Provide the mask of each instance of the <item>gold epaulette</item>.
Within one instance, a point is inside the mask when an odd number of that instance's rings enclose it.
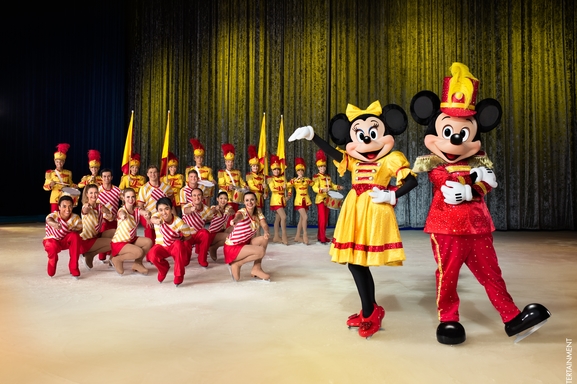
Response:
[[[433,154],[428,155],[420,156],[415,160],[412,171],[416,173],[424,172],[428,172],[440,165],[447,162],[438,156]],[[469,166],[473,168],[483,166],[488,168],[492,168],[493,164],[483,151],[482,152],[467,159]]]

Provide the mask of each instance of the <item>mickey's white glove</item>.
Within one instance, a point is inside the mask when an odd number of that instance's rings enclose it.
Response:
[[[373,187],[373,188],[372,192],[369,192],[369,196],[371,196],[373,204],[374,203],[387,203],[393,205],[397,204],[396,203],[396,195],[394,191],[384,190],[382,190],[377,187]]]
[[[478,182],[482,181],[487,183],[488,184],[493,188],[495,188],[499,185],[496,181],[496,177],[492,169],[491,169],[484,167],[480,167],[476,168],[472,168],[470,171],[470,174],[476,173],[477,175],[476,180],[474,181]]]
[[[315,134],[312,126],[305,126],[303,127],[297,128],[289,138],[288,141],[291,142],[297,140],[303,139],[312,140]]]
[[[440,188],[445,198],[444,200],[447,204],[456,205],[460,204],[465,201],[472,201],[472,190],[470,185],[464,185],[458,182],[452,181],[447,181],[445,185]]]

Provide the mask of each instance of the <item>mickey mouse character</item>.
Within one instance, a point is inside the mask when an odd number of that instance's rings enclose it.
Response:
[[[402,153],[397,151],[391,152],[395,141],[393,136],[403,133],[407,126],[407,115],[401,107],[393,104],[387,105],[383,109],[378,101],[374,101],[365,111],[349,104],[345,114],[339,113],[331,119],[329,126],[329,134],[335,145],[345,146],[345,151],[334,148],[327,142],[315,134],[313,128],[309,126],[299,128],[290,136],[289,141],[300,139],[312,140],[317,146],[334,159],[341,177],[348,169],[352,176],[352,187],[344,201],[337,222],[330,250],[333,262],[347,264],[355,282],[361,300],[362,308],[360,312],[349,317],[346,324],[350,327],[359,327],[358,332],[361,337],[369,338],[380,329],[385,310],[376,303],[374,282],[369,267],[386,265],[391,266],[400,266],[405,258],[403,247],[394,212],[394,206],[397,199],[407,193],[417,185],[416,175],[411,172],[408,161]],[[396,178],[396,186],[390,186],[391,178]]]
[[[501,106],[497,100],[488,98],[476,103],[479,82],[464,64],[454,63],[450,68],[452,76],[444,78],[442,100],[431,91],[421,91],[414,96],[410,104],[411,115],[418,124],[427,126],[423,143],[433,154],[417,157],[413,172],[427,172],[433,185],[433,198],[424,229],[430,236],[433,253],[438,266],[436,276],[438,313],[440,321],[436,334],[439,342],[443,344],[460,344],[466,340],[465,329],[459,322],[457,283],[461,267],[465,263],[477,279],[484,287],[491,302],[502,318],[508,336],[519,335],[516,341],[520,341],[541,326],[550,316],[549,310],[539,304],[530,304],[521,312],[514,303],[506,288],[493,245],[492,233],[495,229],[483,197],[498,185],[492,168],[492,163],[481,149],[480,135],[494,129],[500,122],[502,114]]]

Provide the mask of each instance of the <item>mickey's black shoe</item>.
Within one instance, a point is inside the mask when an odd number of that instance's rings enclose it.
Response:
[[[548,309],[542,305],[537,303],[533,303],[526,306],[520,314],[505,324],[505,331],[509,337],[516,335],[519,335],[514,342],[518,342],[531,334],[541,327],[551,315]]]
[[[441,322],[438,327],[436,333],[437,338],[438,342],[443,344],[452,345],[463,343],[466,339],[465,329],[460,323],[455,321],[449,322]]]

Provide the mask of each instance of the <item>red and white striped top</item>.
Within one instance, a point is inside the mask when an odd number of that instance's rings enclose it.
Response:
[[[118,218],[118,225],[111,242],[116,243],[127,242],[131,242],[135,240],[137,236],[137,228],[140,218],[140,210],[135,207],[133,214],[129,213],[125,207],[121,207],[118,212],[119,213],[121,212],[125,213],[125,218],[123,219]]]
[[[173,191],[171,187],[161,181],[158,187],[153,186],[148,182],[142,187],[141,187],[138,193],[137,202],[143,203],[145,209],[152,213],[156,213],[156,203],[160,198],[164,197],[168,197],[173,195]]]
[[[80,235],[83,240],[86,240],[94,238],[100,233],[100,229],[104,218],[103,211],[101,208],[101,204],[96,204],[95,208],[90,206],[88,214],[81,214],[82,220],[83,230]]]
[[[46,220],[50,217],[61,225],[61,228],[59,229],[54,228],[46,224],[45,229],[45,235],[44,240],[49,239],[61,240],[69,233],[73,231],[80,231],[82,228],[82,222],[80,217],[76,214],[72,213],[69,219],[66,221],[60,218],[60,215],[58,211],[56,211],[46,216]]]
[[[255,220],[250,216],[246,210],[246,208],[242,208],[237,211],[237,215],[239,212],[243,214],[243,219],[237,223],[234,227],[232,232],[228,236],[225,242],[228,245],[239,245],[247,243],[251,239],[252,239],[257,232],[260,226],[260,221],[265,219],[265,218],[260,209],[257,209],[257,220]]]
[[[99,188],[98,200],[97,201],[107,207],[114,217],[116,217],[118,210],[120,198],[121,190],[117,186],[113,186],[108,190],[104,189],[102,185]]]
[[[189,214],[183,215],[182,218],[185,223],[189,225],[192,231],[192,235],[204,228],[207,221],[211,219],[212,213],[211,209],[207,205],[202,204],[202,210],[200,211],[196,210]],[[194,206],[190,203],[183,206],[183,212],[187,208]]]
[[[212,233],[216,233],[220,232],[226,228],[227,224],[234,216],[235,215],[229,215],[218,211],[211,219],[208,231]]]
[[[183,220],[176,216],[173,216],[173,221],[170,223],[163,221],[159,213],[156,213],[151,217],[160,219],[160,224],[155,224],[156,239],[155,243],[166,247],[171,246],[174,242],[178,240],[182,237],[187,237],[191,235],[191,229]]]

